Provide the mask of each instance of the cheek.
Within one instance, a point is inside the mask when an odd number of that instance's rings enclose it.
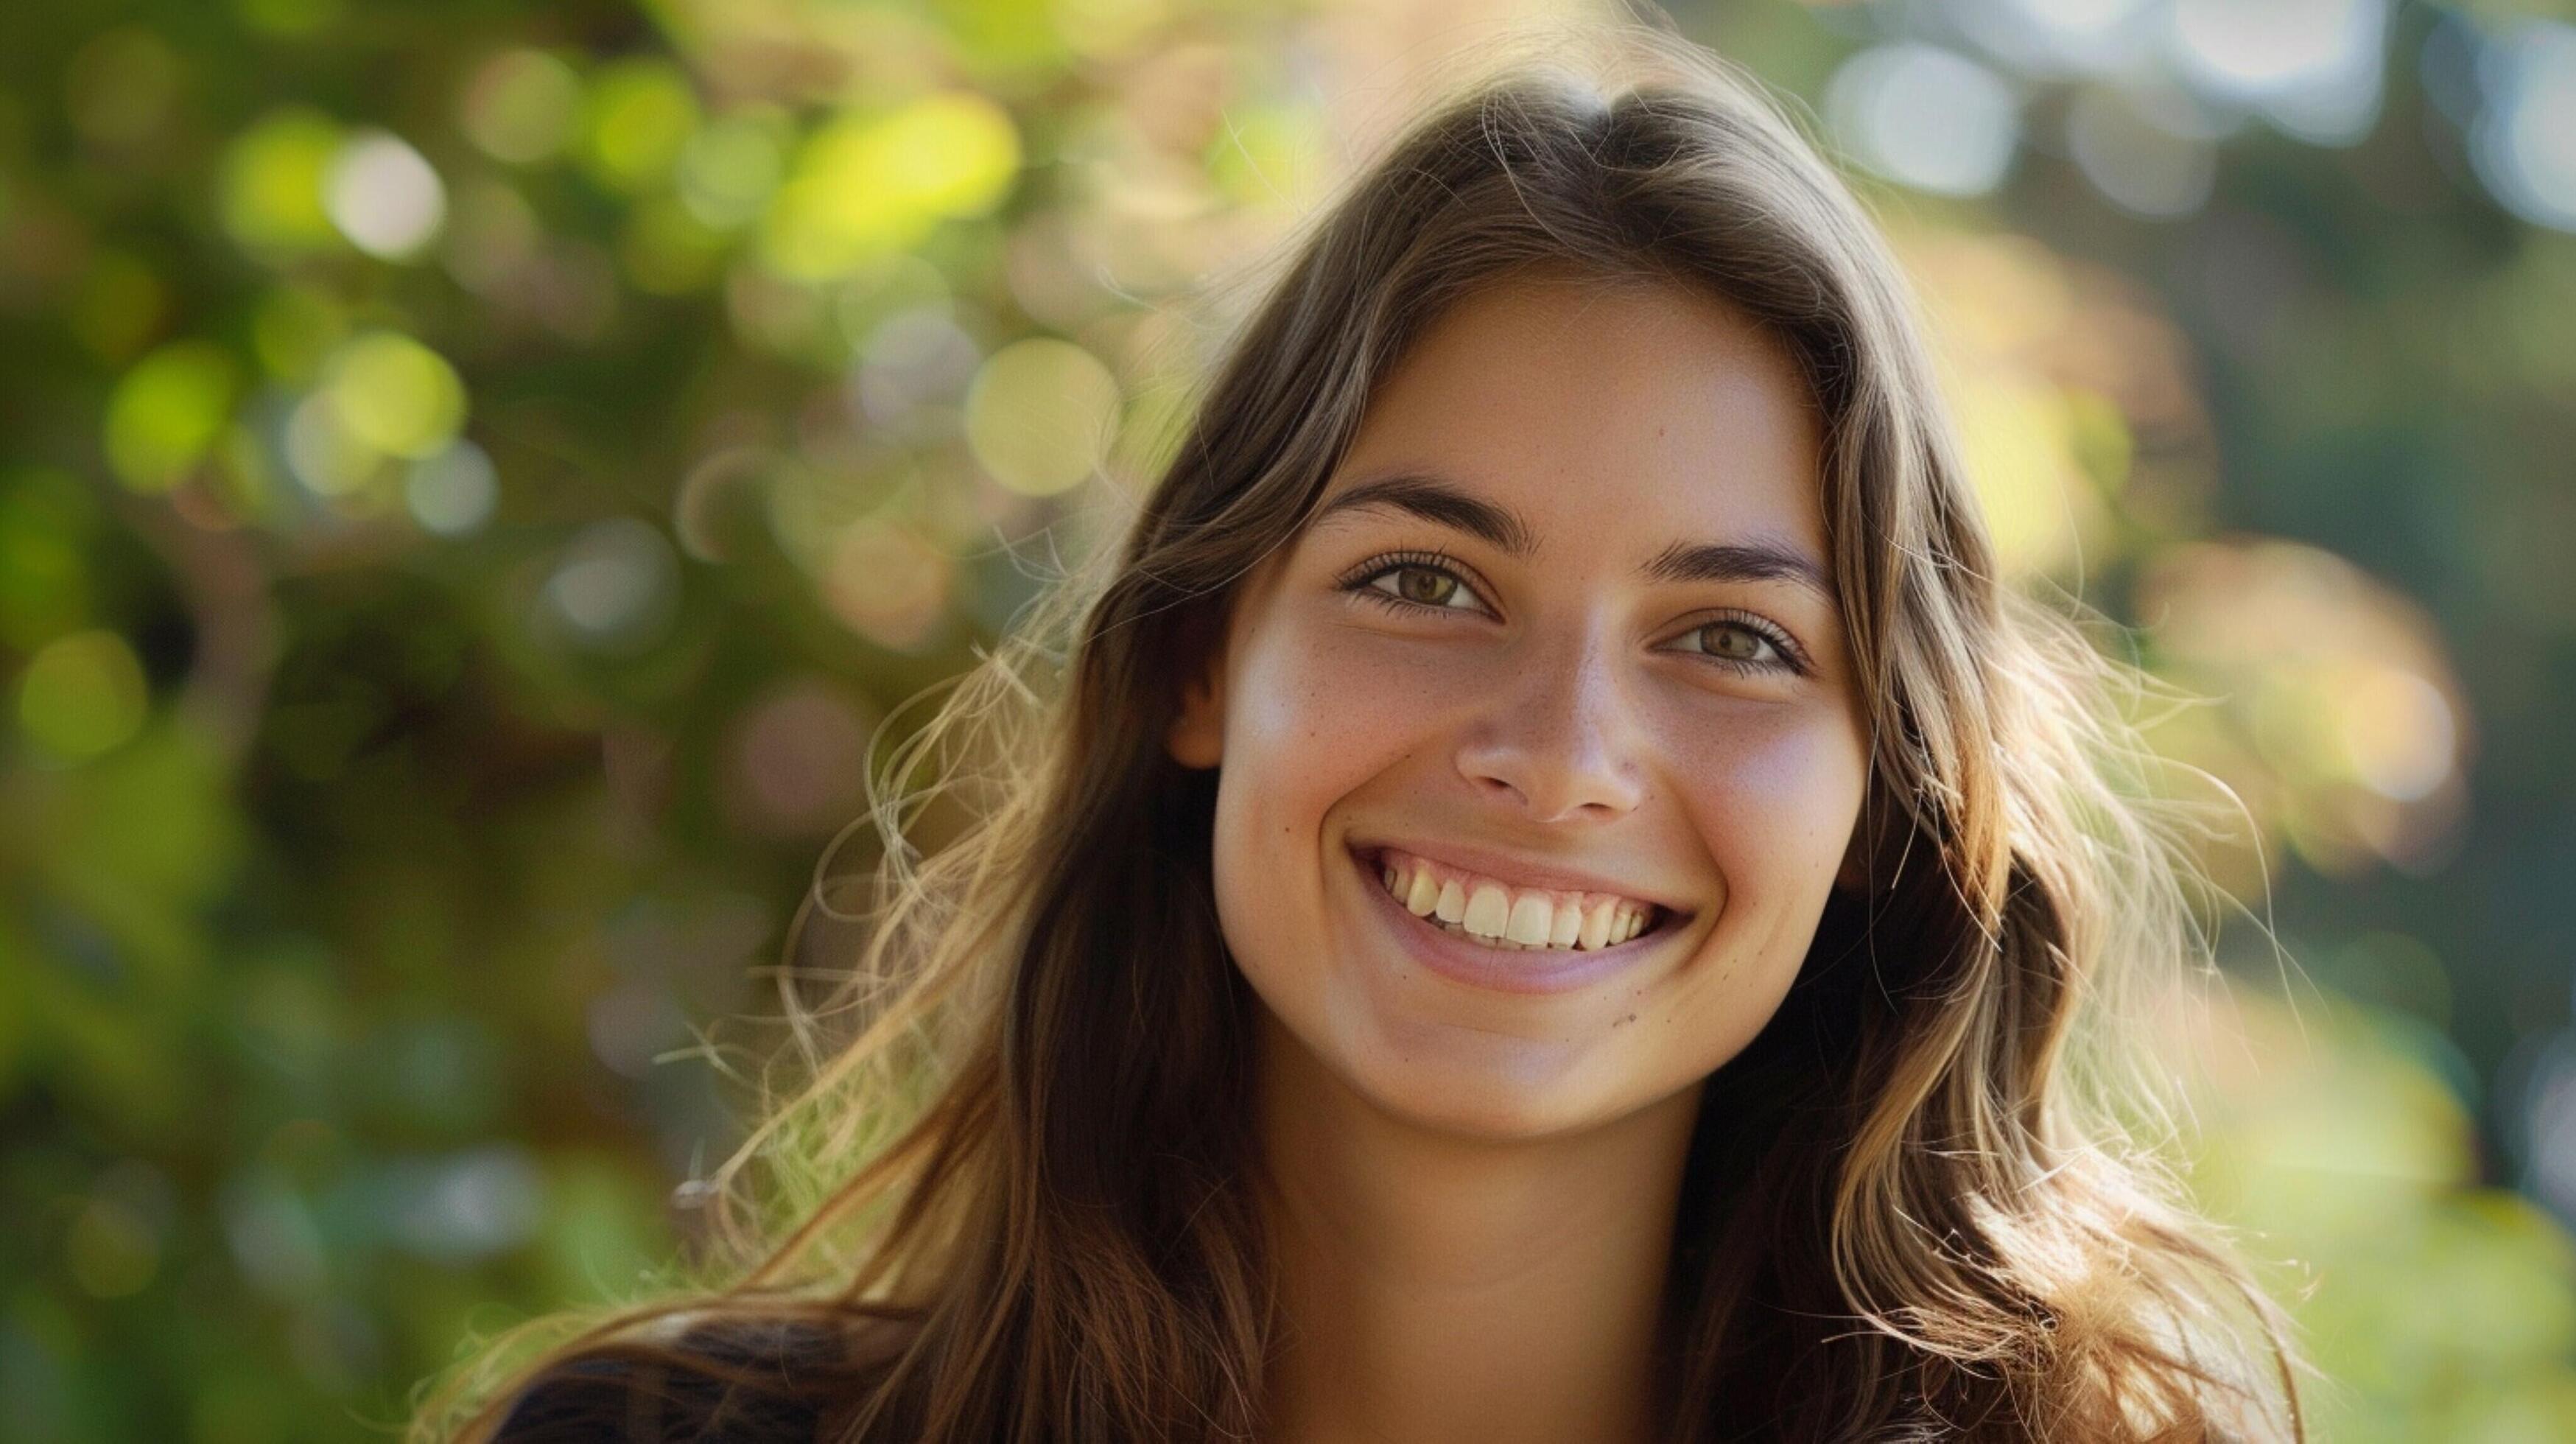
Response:
[[[1722,728],[1702,728],[1695,748],[1701,763],[1675,770],[1682,805],[1726,892],[1700,967],[1682,975],[1697,1015],[1711,1009],[1747,1014],[1723,1031],[1737,1042],[1747,1039],[1788,987],[1812,942],[1858,814],[1866,779],[1864,745],[1855,728],[1843,719],[1794,709],[1730,717]]]
[[[1668,978],[1664,1006],[1647,1015],[1659,1028],[1655,1055],[1666,1083],[1703,1075],[1733,1058],[1771,1021],[1811,948],[1866,785],[1862,742],[1849,725],[1793,709],[1731,715],[1719,726],[1697,718],[1691,748],[1698,762],[1673,769],[1679,805],[1713,865],[1724,897],[1700,951]]]
[[[1864,794],[1866,768],[1862,742],[1852,729],[1837,719],[1786,714],[1747,720],[1700,749],[1708,764],[1685,772],[1686,802],[1721,869],[1731,877],[1760,878],[1769,890],[1805,891],[1805,883],[1820,891],[1841,861]]]
[[[1301,930],[1312,927],[1325,884],[1325,825],[1332,808],[1406,757],[1421,717],[1419,672],[1408,674],[1385,650],[1352,644],[1333,629],[1282,624],[1254,629],[1237,640],[1227,684],[1225,735],[1215,823],[1215,869],[1229,944],[1248,967],[1257,967],[1277,945],[1311,952]]]
[[[1246,800],[1281,830],[1318,821],[1323,809],[1396,761],[1415,745],[1426,711],[1422,704],[1425,679],[1420,666],[1406,667],[1397,652],[1336,628],[1284,625],[1253,635],[1230,680],[1225,756],[1229,775],[1244,777],[1248,788],[1256,779],[1262,798]]]

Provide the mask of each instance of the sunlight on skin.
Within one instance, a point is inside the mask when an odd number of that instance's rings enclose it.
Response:
[[[1265,1005],[1261,1081],[1265,1152],[1275,1177],[1292,1341],[1273,1395],[1279,1438],[1617,1438],[1643,1434],[1655,1305],[1699,1082],[1747,1045],[1777,1009],[1813,937],[1831,887],[1851,877],[1867,753],[1823,536],[1814,412],[1788,353],[1725,303],[1676,290],[1568,285],[1547,276],[1495,286],[1448,312],[1385,381],[1309,528],[1246,582],[1209,675],[1194,687],[1169,742],[1185,766],[1221,766],[1214,846],[1220,922],[1233,955]],[[1684,912],[1604,971],[1544,993],[1481,985],[1439,962],[1447,939],[1397,910],[1350,848],[1371,842],[1502,855],[1498,862],[1583,875]],[[1396,475],[1426,478],[1485,503],[1526,531],[1522,551],[1394,505],[1332,507],[1341,494]],[[1670,581],[1641,574],[1670,548],[1711,543],[1775,548],[1811,562],[1823,590],[1786,576]],[[1537,968],[1563,958],[1510,951],[1490,957]]]

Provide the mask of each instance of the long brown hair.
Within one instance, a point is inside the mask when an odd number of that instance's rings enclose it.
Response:
[[[1275,1297],[1248,1122],[1252,998],[1220,943],[1211,873],[1212,775],[1178,767],[1163,744],[1183,685],[1207,658],[1238,580],[1299,531],[1381,379],[1444,307],[1524,266],[1707,289],[1769,326],[1795,357],[1826,422],[1823,509],[1873,748],[1863,826],[1871,887],[1829,904],[1795,985],[1761,1037],[1713,1075],[1687,1168],[1662,1359],[1672,1439],[2303,1437],[2283,1319],[2144,1148],[2128,1142],[2155,1113],[2152,1079],[2118,1063],[2126,998],[2210,954],[2178,813],[2141,780],[2153,764],[2124,713],[2146,681],[2090,644],[2079,619],[2006,585],[1954,444],[1900,268],[1855,198],[1759,85],[1694,45],[1635,27],[1596,30],[1485,74],[1407,129],[1304,229],[1205,386],[1187,427],[1115,546],[1101,549],[954,689],[876,778],[876,865],[858,960],[819,1004],[792,992],[797,1082],[720,1173],[714,1201],[737,1273],[624,1308],[500,1380],[495,1349],[420,1414],[415,1437],[486,1436],[529,1381],[579,1355],[708,1367],[672,1337],[681,1326],[795,1327],[795,1368],[719,1370],[737,1391],[795,1392],[828,1437],[944,1440],[1251,1439],[1259,1427]],[[908,818],[934,800],[964,822],[927,854],[907,840]],[[736,1174],[757,1161],[772,1189],[739,1202]]]

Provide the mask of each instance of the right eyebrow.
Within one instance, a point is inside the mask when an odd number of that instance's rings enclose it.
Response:
[[[1526,561],[1537,551],[1533,530],[1514,511],[1462,490],[1440,478],[1414,473],[1400,473],[1352,486],[1322,506],[1310,522],[1310,526],[1346,510],[1376,506],[1393,509],[1476,536],[1516,560]]]

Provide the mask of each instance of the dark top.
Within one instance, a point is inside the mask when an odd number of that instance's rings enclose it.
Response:
[[[817,1325],[776,1323],[755,1326],[733,1323],[691,1329],[673,1347],[692,1356],[747,1371],[755,1383],[632,1357],[606,1349],[549,1368],[521,1393],[494,1437],[494,1444],[777,1444],[817,1439],[827,1401],[820,1386],[846,1374],[838,1339]]]

